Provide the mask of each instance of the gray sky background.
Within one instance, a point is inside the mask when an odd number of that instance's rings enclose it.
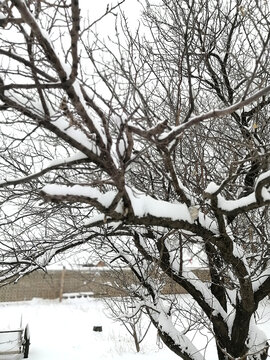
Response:
[[[84,0],[80,0],[80,6],[82,10],[82,17],[86,16],[88,11],[90,20],[93,21],[105,12],[108,4],[110,5],[115,5],[120,1],[110,0],[102,0],[94,1]],[[139,4],[138,0],[126,0],[121,6],[121,8],[124,12],[128,18],[129,22],[132,27],[136,25],[140,16],[141,8],[140,4]],[[112,15],[107,15],[98,26],[98,30],[99,30],[105,33],[109,32],[114,29],[114,25],[115,17]]]

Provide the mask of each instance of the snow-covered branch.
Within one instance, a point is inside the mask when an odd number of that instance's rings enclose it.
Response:
[[[60,159],[52,161],[46,166],[41,170],[37,172],[20,178],[14,179],[2,179],[0,182],[0,188],[3,187],[20,184],[26,183],[34,179],[36,179],[50,171],[57,169],[62,166],[72,165],[74,164],[78,164],[85,161],[87,159],[86,155],[82,154],[80,152],[76,154],[65,159]]]
[[[270,85],[258,91],[253,94],[245,99],[238,102],[223,109],[215,109],[201,115],[195,116],[187,121],[187,122],[176,127],[169,132],[159,136],[159,140],[163,142],[170,142],[174,140],[182,134],[186,130],[195,125],[207,120],[212,119],[220,118],[238,111],[249,105],[254,103],[257,100],[269,94],[270,92]]]
[[[256,181],[254,191],[248,195],[235,200],[226,200],[220,193],[220,187],[213,183],[209,184],[205,191],[205,196],[210,199],[217,198],[217,209],[222,213],[228,216],[235,215],[256,209],[269,204],[270,202],[270,193],[267,187],[270,183],[270,176],[269,171],[261,174]]]
[[[213,334],[219,360],[244,358],[257,351],[256,358],[265,360],[266,339],[252,323],[260,301],[270,293],[269,253],[270,153],[270,125],[268,117],[270,105],[269,45],[270,41],[270,5],[264,1],[248,1],[240,7],[238,1],[205,3],[193,1],[162,0],[158,6],[147,3],[142,12],[143,20],[135,32],[121,11],[115,19],[115,35],[105,40],[93,31],[93,23],[98,29],[105,15],[116,13],[123,1],[109,6],[97,21],[85,19],[84,3],[73,0],[55,2],[41,1],[6,0],[1,2],[0,71],[0,188],[0,281],[45,266],[55,256],[82,244],[88,243],[89,257],[94,252],[108,263],[129,267],[136,282],[124,290],[149,309],[149,315],[164,341],[177,355],[188,360],[202,359],[203,355],[174,323],[171,313],[180,314],[176,296],[163,290],[169,283],[171,292],[185,289],[196,303],[195,320],[203,312],[202,326]],[[202,266],[208,269],[203,280],[191,271]]]
[[[171,317],[165,310],[160,302],[156,304],[148,307],[149,314],[158,330],[161,337],[166,344],[170,343],[171,350],[181,357],[186,360],[203,360],[204,358],[200,352],[193,344],[191,340],[187,336],[176,329],[174,325]]]

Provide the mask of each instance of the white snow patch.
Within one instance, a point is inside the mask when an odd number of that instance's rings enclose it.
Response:
[[[91,151],[97,154],[98,155],[100,155],[100,151],[90,138],[86,136],[86,134],[79,129],[69,125],[69,122],[67,121],[63,118],[60,118],[52,122],[56,127],[64,133],[65,133],[79,143],[80,143]]]
[[[270,170],[269,170],[265,172],[260,175],[259,176],[257,180],[256,179],[255,187],[256,189],[257,184],[264,180],[265,180],[265,179],[270,177]]]
[[[205,191],[205,193],[212,194],[216,192],[217,190],[218,192],[219,187],[220,186],[213,182],[210,182],[206,188]]]
[[[261,359],[260,354],[261,352],[262,354],[268,339],[265,333],[256,325],[254,317],[254,315],[251,319],[250,324],[249,337],[248,344],[247,344],[250,348],[249,353],[252,354],[257,354],[255,355],[254,355],[254,359],[258,359],[257,360]]]
[[[116,195],[116,191],[109,191],[103,194],[98,189],[89,186],[85,186],[79,185],[69,186],[54,184],[48,184],[42,188],[42,191],[49,195],[64,196],[72,196],[85,197],[91,199],[97,200],[101,205],[107,208],[110,206],[113,200]],[[120,211],[119,206],[118,209]]]
[[[126,189],[132,204],[132,207],[135,215],[139,217],[143,217],[149,215],[160,218],[167,218],[173,221],[179,220],[186,221],[190,223],[193,222],[190,215],[188,207],[184,204],[178,203],[170,203],[162,200],[154,199],[153,197],[144,194],[137,190],[133,190],[127,187]]]
[[[270,277],[270,267],[268,263],[268,266],[265,271],[260,274],[252,281],[252,285],[253,289],[254,292],[258,290],[261,285]]]
[[[59,304],[59,299],[53,300],[32,299],[32,301],[7,303],[0,303],[1,329],[7,329],[17,327],[20,323],[22,315],[24,327],[28,322],[31,334],[29,360],[83,360],[91,358],[99,360],[179,360],[178,356],[171,351],[164,345],[160,349],[157,345],[157,333],[155,328],[151,327],[149,332],[142,344],[142,349],[141,353],[136,353],[132,338],[120,324],[106,317],[104,310],[104,303],[98,299],[85,298],[81,299],[68,299]],[[253,346],[252,350],[260,350],[266,338],[270,339],[270,301],[264,301],[261,305],[256,319],[260,324],[259,329],[253,318],[251,325],[250,336],[250,342]],[[203,359],[218,360],[214,339],[207,343],[207,349]],[[205,334],[197,331],[196,336],[188,338],[199,350],[205,346]],[[181,306],[192,306],[193,301],[189,295],[183,295],[179,298]],[[93,326],[102,326],[103,330],[100,334],[93,332]],[[168,320],[160,318],[161,322]]]
[[[227,200],[220,195],[218,195],[218,207],[223,210],[226,211],[232,211],[238,208],[242,208],[243,207],[248,206],[253,203],[257,203],[256,202],[255,194],[253,193],[249,195],[236,200]]]
[[[200,211],[199,214],[199,222],[204,228],[209,230],[216,234],[217,236],[219,233],[218,227],[216,221],[216,220],[211,219],[211,218]]]

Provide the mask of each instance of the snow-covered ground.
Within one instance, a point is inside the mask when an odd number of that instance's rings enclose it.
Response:
[[[104,304],[102,300],[85,298],[87,299],[68,299],[60,303],[56,300],[51,300],[33,299],[33,301],[13,303],[0,303],[0,308],[1,328],[11,327],[18,327],[22,315],[24,324],[29,323],[31,336],[31,342],[29,360],[85,360],[89,359],[100,360],[106,359],[115,360],[175,360],[179,358],[164,346],[161,348],[157,344],[156,331],[152,327],[142,345],[142,349],[141,353],[137,354],[131,337],[120,323],[115,322],[107,317],[104,311]],[[270,326],[269,322],[270,314],[270,302],[263,308],[264,314],[264,321],[261,327],[270,335]],[[209,344],[206,359],[216,360],[216,356],[213,345]],[[93,332],[93,326],[102,326],[103,332]],[[185,294],[186,300],[189,298]]]

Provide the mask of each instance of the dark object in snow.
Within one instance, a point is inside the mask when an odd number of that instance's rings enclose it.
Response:
[[[262,354],[261,355],[261,360],[266,360],[268,356],[269,343],[267,342],[266,341],[266,345],[264,349]]]
[[[30,341],[30,334],[28,325],[26,325],[24,332],[24,337],[23,348],[24,358],[28,358],[29,353]]]
[[[102,326],[94,326],[93,329],[93,331],[98,332],[102,332]]]

